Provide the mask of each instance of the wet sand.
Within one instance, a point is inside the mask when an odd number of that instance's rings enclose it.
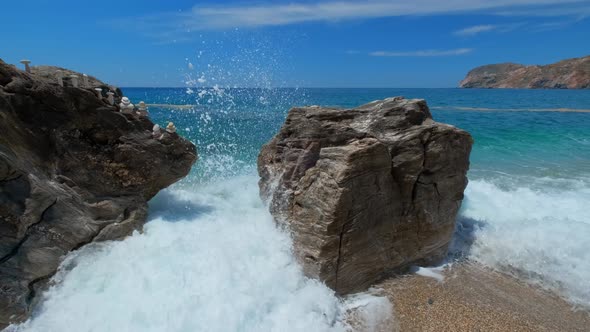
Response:
[[[513,277],[490,270],[477,264],[465,262],[455,264],[443,272],[445,278],[443,282],[427,277],[416,275],[403,276],[385,281],[375,286],[382,289],[393,305],[395,323],[385,330],[391,331],[509,331],[590,331],[590,315],[588,311],[575,310],[570,304],[553,294],[530,285]]]

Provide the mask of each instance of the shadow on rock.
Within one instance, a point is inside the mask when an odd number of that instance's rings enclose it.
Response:
[[[460,213],[457,217],[456,225],[455,229],[449,250],[449,258],[458,259],[468,256],[472,246],[476,239],[477,233],[488,225],[483,221],[463,216]]]
[[[184,220],[191,220],[214,210],[213,207],[189,200],[183,199],[169,190],[164,190],[156,195],[153,199],[149,201],[148,222],[158,218],[161,218],[169,222],[176,222]]]

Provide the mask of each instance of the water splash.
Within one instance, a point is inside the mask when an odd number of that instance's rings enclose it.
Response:
[[[167,190],[152,201],[150,215],[157,217],[146,225],[144,234],[136,233],[124,241],[90,245],[68,256],[54,279],[54,285],[45,293],[42,306],[29,321],[19,326],[13,326],[9,331],[295,331],[346,331],[351,329],[346,322],[347,310],[370,306],[371,312],[358,311],[364,325],[371,326],[387,319],[391,313],[391,308],[386,298],[364,294],[362,304],[357,296],[344,301],[335,296],[334,292],[318,281],[306,278],[291,254],[291,240],[288,234],[276,228],[267,209],[258,198],[256,176],[237,177],[202,188],[198,191]]]
[[[388,320],[391,315],[391,306],[386,298],[370,294],[343,299],[319,281],[306,278],[294,258],[290,235],[277,228],[258,195],[257,177],[254,170],[255,157],[260,147],[277,129],[294,99],[299,103],[305,98],[299,90],[270,89],[274,68],[263,46],[252,49],[241,49],[238,55],[220,63],[203,60],[209,50],[198,51],[196,58],[186,58],[188,71],[184,74],[186,89],[166,89],[159,100],[151,100],[150,114],[153,121],[162,125],[169,121],[174,121],[180,134],[190,139],[199,148],[199,161],[189,176],[172,188],[162,192],[150,202],[150,220],[142,234],[137,233],[123,241],[88,245],[68,255],[52,282],[53,286],[43,294],[42,304],[27,323],[9,327],[9,331],[264,331],[350,331],[352,327],[347,320],[353,312],[360,325],[370,329]],[[243,80],[254,83],[255,89],[235,88]],[[190,105],[186,107],[167,107],[161,104]],[[263,135],[250,135],[254,131]]]

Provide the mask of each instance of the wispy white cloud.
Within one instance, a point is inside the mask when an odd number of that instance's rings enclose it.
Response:
[[[133,26],[141,31],[154,34],[169,33],[183,34],[189,32],[207,30],[220,30],[234,28],[246,28],[289,25],[312,22],[333,22],[388,17],[415,16],[476,13],[492,15],[533,16],[569,16],[580,15],[582,8],[587,8],[581,12],[590,12],[590,0],[427,0],[376,0],[362,1],[340,0],[317,1],[286,4],[278,4],[273,2],[244,4],[198,5],[187,11],[178,12],[160,13],[149,16],[134,18],[131,25],[128,17],[115,20],[120,26]],[[466,34],[478,32],[465,31]]]
[[[460,49],[440,50],[429,50],[407,51],[377,51],[369,53],[369,55],[379,57],[430,57],[447,56],[451,56],[464,55],[472,52],[474,50],[470,48],[458,48]]]
[[[527,22],[523,22],[507,24],[485,25],[477,25],[464,28],[453,32],[454,35],[465,37],[472,37],[479,34],[488,32],[503,33],[511,32],[515,30],[521,30],[535,32],[540,32],[565,28],[573,25],[583,20],[586,17],[579,17],[567,18],[556,21],[551,21],[539,23]]]
[[[453,32],[453,34],[458,36],[465,37],[471,37],[479,34],[488,32],[505,33],[513,31],[522,28],[526,27],[531,24],[529,24],[526,22],[515,22],[517,23],[499,24],[493,24],[477,25],[464,28]]]
[[[494,25],[475,25],[477,26],[473,26],[461,29],[454,32],[455,35],[462,36],[473,36],[484,32],[488,32],[496,29],[498,27]]]
[[[562,5],[559,1],[552,5],[539,6],[533,7],[523,7],[517,6],[500,9],[495,12],[495,15],[502,16],[540,17],[575,17],[579,19],[582,19],[590,16],[590,6],[588,1],[584,1],[570,2],[566,1]]]
[[[583,20],[586,17],[576,17],[578,18],[567,20],[555,21],[551,21],[533,25],[529,27],[529,30],[536,32],[541,32],[562,29],[574,25]]]
[[[184,23],[196,29],[213,28],[246,27],[287,25],[297,23],[319,21],[330,21],[397,16],[432,15],[483,11],[508,15],[512,9],[513,13],[526,10],[529,15],[548,15],[552,13],[559,15],[567,15],[578,14],[578,11],[568,11],[569,5],[584,3],[589,4],[589,0],[444,0],[416,0],[412,1],[400,0],[375,0],[366,2],[356,1],[323,1],[312,3],[275,4],[271,3],[264,4],[246,5],[195,6],[190,13],[184,15]],[[557,11],[552,8],[546,8],[550,5],[558,5]]]

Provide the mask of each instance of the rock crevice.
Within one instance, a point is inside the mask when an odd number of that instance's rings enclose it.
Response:
[[[39,220],[29,225],[27,225],[24,231],[24,235],[10,250],[6,255],[0,258],[0,264],[4,263],[17,254],[18,251],[24,242],[29,238],[30,232],[35,226],[43,222],[45,214],[53,207],[57,204],[58,199],[56,198],[53,202],[49,204],[46,208],[42,209]]]

